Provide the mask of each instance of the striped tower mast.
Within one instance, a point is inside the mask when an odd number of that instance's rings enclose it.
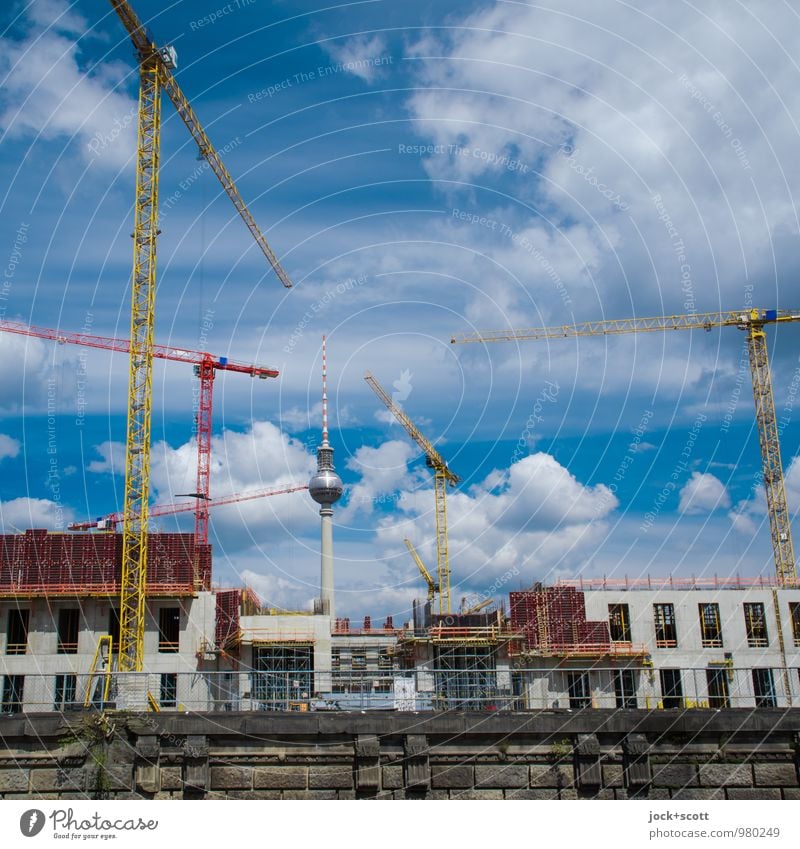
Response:
[[[309,483],[309,492],[313,500],[320,504],[321,528],[321,571],[319,612],[330,616],[333,623],[335,615],[334,592],[334,579],[332,507],[341,497],[343,490],[342,480],[335,471],[333,463],[333,448],[329,445],[327,398],[327,364],[326,337],[322,336],[322,441],[317,450],[317,471]]]

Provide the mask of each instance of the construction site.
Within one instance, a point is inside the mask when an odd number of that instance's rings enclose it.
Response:
[[[660,770],[648,760],[647,717],[715,730],[719,711],[742,709],[741,729],[767,715],[777,734],[787,731],[778,721],[800,705],[800,597],[766,345],[766,328],[800,320],[796,312],[755,309],[481,333],[451,339],[455,343],[480,343],[735,327],[746,334],[774,562],[772,574],[732,579],[657,576],[610,580],[563,578],[548,585],[524,574],[526,588],[454,609],[448,544],[447,491],[462,481],[439,452],[369,371],[364,379],[425,460],[433,479],[436,566],[428,568],[409,539],[404,542],[419,574],[420,592],[406,621],[353,619],[336,605],[335,506],[345,493],[328,435],[327,342],[322,339],[322,431],[315,474],[306,483],[215,499],[210,491],[214,378],[222,370],[276,381],[277,370],[154,342],[160,105],[165,92],[283,287],[292,286],[173,75],[175,50],[157,45],[127,0],[111,0],[140,57],[140,100],[130,338],[123,340],[2,321],[1,332],[130,354],[124,509],[97,520],[76,523],[65,533],[36,528],[0,536],[0,655],[2,662],[1,734],[8,740],[22,739],[21,721],[36,715],[57,713],[67,717],[139,716],[153,725],[137,727],[140,741],[160,738],[161,756],[137,750],[134,794],[201,796],[212,791],[257,791],[254,775],[261,767],[234,760],[196,772],[190,741],[184,740],[180,765],[163,755],[182,715],[219,715],[218,728],[244,713],[266,723],[281,714],[298,723],[332,723],[308,727],[306,743],[315,733],[373,723],[355,738],[355,772],[341,788],[357,796],[387,792],[422,797],[437,784],[428,760],[431,741],[414,742],[456,715],[476,724],[463,734],[507,733],[533,733],[534,725],[504,726],[541,719],[549,770],[568,769],[545,798],[615,793],[602,753],[585,740],[602,727],[614,730],[619,778],[630,797],[643,792]],[[220,505],[270,497],[312,498],[320,510],[319,594],[309,611],[272,608],[250,588],[216,585],[208,514]],[[153,359],[191,364],[200,382],[196,489],[186,502],[154,507],[149,503]],[[460,788],[507,786],[481,782],[500,768],[454,751],[471,772]],[[779,786],[797,793],[796,754],[776,735],[772,765],[795,769],[793,782],[782,773]],[[193,533],[163,533],[151,529],[154,517],[194,513]],[[425,714],[428,731],[389,731],[387,714]],[[311,793],[315,768],[305,761],[294,769],[301,783],[264,788]],[[525,768],[514,792],[536,792],[533,760]],[[396,763],[384,752],[392,733],[402,739]],[[36,795],[33,784],[5,791]],[[69,791],[90,792],[82,777]],[[586,727],[569,725],[577,711]]]

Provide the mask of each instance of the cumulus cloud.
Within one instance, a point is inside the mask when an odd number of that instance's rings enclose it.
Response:
[[[84,160],[95,160],[103,166],[116,169],[131,162],[136,148],[136,101],[117,88],[131,69],[106,60],[87,70],[82,61],[78,40],[90,30],[89,25],[62,0],[32,0],[24,12],[28,25],[27,35],[21,41],[10,36],[0,39],[0,76],[3,82],[0,98],[0,127],[8,138],[72,139]]]
[[[797,23],[794,9],[757,2],[744,9],[716,0],[699,12],[667,0],[648,4],[647,11],[583,0],[569,0],[556,8],[496,3],[469,12],[443,34],[426,35],[411,51],[419,58],[419,83],[407,104],[424,136],[447,150],[424,161],[433,179],[465,181],[468,185],[508,178],[518,215],[525,216],[523,203],[535,202],[537,214],[521,224],[534,232],[515,246],[535,245],[547,259],[574,243],[574,260],[590,271],[598,303],[610,309],[640,309],[689,312],[701,301],[737,304],[742,300],[742,280],[752,279],[755,267],[774,278],[772,247],[781,255],[786,234],[796,229],[793,198],[798,188],[793,159],[798,133],[793,117],[800,105],[795,66],[786,62],[780,44]],[[564,313],[558,294],[545,286],[538,306],[547,312]],[[577,274],[560,274],[568,288],[589,284],[584,268]],[[700,290],[694,282],[707,275],[713,283]],[[636,280],[633,289],[620,282]]]
[[[45,528],[51,530],[64,530],[66,524],[73,520],[74,516],[71,510],[62,506],[59,502],[46,499],[22,497],[0,503],[0,521],[4,532],[13,533],[30,528]]]
[[[246,432],[227,430],[212,438],[211,461],[211,499],[306,484],[316,467],[314,458],[300,442],[285,435],[273,423],[255,420]],[[268,536],[275,527],[297,527],[312,520],[314,505],[307,493],[299,492],[239,502],[213,508],[211,514],[213,525],[224,547],[236,549]],[[157,504],[184,503],[182,495],[196,490],[197,444],[192,440],[176,447],[160,441],[152,447],[150,480],[153,498]],[[94,447],[103,459],[90,462],[88,470],[93,473],[124,475],[125,446],[118,442],[106,442]]]
[[[22,444],[16,439],[4,434],[0,434],[0,460],[7,458],[15,458],[19,453]]]
[[[348,499],[345,507],[338,512],[340,522],[350,522],[358,515],[368,516],[376,512],[380,505],[395,504],[404,493],[411,489],[417,477],[409,473],[408,465],[412,458],[418,455],[419,451],[406,440],[390,440],[377,447],[361,446],[347,462],[347,468],[360,473],[360,480],[348,489]]]
[[[467,490],[451,490],[447,498],[453,597],[469,594],[502,595],[511,587],[496,583],[505,573],[550,579],[572,573],[589,560],[608,532],[608,520],[619,502],[606,485],[586,486],[550,455],[539,452],[493,472]],[[404,548],[403,537],[410,537],[430,569],[436,571],[434,495],[429,470],[415,463],[420,453],[405,438],[359,448],[346,464],[359,477],[349,489],[349,500],[336,510],[336,582],[341,611],[407,614],[411,599],[425,594],[416,569]],[[219,574],[232,571],[254,589],[272,606],[306,609],[318,590],[318,519],[315,506],[304,493],[215,508],[212,512]],[[306,481],[315,465],[311,452],[267,422],[257,422],[245,433],[227,431],[215,438],[211,493],[216,496],[293,480]],[[174,448],[161,442],[154,447],[152,469],[153,492],[161,504],[176,500],[175,493],[193,491],[196,450],[191,442]],[[94,469],[121,471],[122,445],[106,442]],[[366,533],[357,544],[342,534],[360,530],[353,525],[359,519]],[[278,543],[276,530],[289,530]]]
[[[729,517],[735,530],[749,537],[754,536],[761,527],[768,524],[766,497],[763,485],[758,483],[747,498],[740,500],[729,513]],[[784,478],[787,506],[791,515],[795,516],[800,509],[800,456],[795,456],[786,468],[784,474]]]
[[[492,477],[492,486],[500,490],[496,495],[478,489],[477,496],[480,506],[488,508],[488,518],[492,525],[545,528],[586,523],[605,516],[618,505],[617,499],[605,485],[599,484],[593,487],[585,487],[551,455],[539,452],[522,459],[511,466],[499,481]]]
[[[294,430],[306,430],[312,428],[322,428],[322,404],[320,400],[312,404],[307,409],[295,406],[280,411],[279,416],[281,423]],[[354,424],[358,421],[352,410],[346,405],[338,405],[334,408],[329,410],[329,430],[333,430]]]
[[[5,368],[0,371],[0,409],[6,412],[19,412],[26,408],[30,409],[41,407],[46,399],[46,384],[48,379],[55,379],[59,385],[64,374],[60,364],[54,363],[51,347],[41,340],[12,333],[0,333],[0,356],[3,362],[16,364],[15,368]]]
[[[450,559],[458,579],[476,591],[510,569],[521,569],[526,576],[552,577],[572,572],[586,561],[607,532],[607,520],[619,503],[606,485],[584,486],[550,455],[540,452],[512,464],[508,469],[495,471],[467,491],[450,491],[447,504]],[[414,491],[402,490],[397,501],[399,515],[381,518],[378,532],[380,543],[398,551],[404,537],[409,536],[429,566],[436,563],[434,494],[429,486]]]
[[[326,46],[327,51],[334,61],[344,72],[353,74],[368,83],[372,82],[380,72],[381,67],[391,63],[391,57],[387,56],[385,40],[380,34],[373,35],[358,35],[341,42],[331,42]]]
[[[296,581],[292,581],[277,575],[259,573],[246,568],[240,574],[245,585],[252,588],[258,595],[264,605],[285,610],[299,610],[310,611],[314,593],[309,594],[309,588],[299,587]]]
[[[123,475],[125,470],[125,444],[115,441],[106,441],[94,447],[95,452],[99,454],[102,459],[98,460],[91,460],[86,469],[91,473],[100,474]]]
[[[726,509],[731,506],[731,500],[726,487],[720,480],[710,473],[693,472],[691,477],[680,491],[679,509],[682,513],[695,514],[710,512],[721,508]]]
[[[280,421],[287,426],[296,430],[301,430],[310,428],[314,425],[322,422],[322,404],[321,401],[314,404],[306,410],[296,406],[280,411]]]

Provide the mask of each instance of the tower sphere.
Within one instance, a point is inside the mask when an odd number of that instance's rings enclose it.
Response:
[[[309,483],[309,493],[314,501],[322,505],[332,505],[340,499],[343,491],[343,484],[341,479],[337,473],[331,469],[320,469],[311,479]]]

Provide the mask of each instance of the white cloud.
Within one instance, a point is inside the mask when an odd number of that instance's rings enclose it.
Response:
[[[88,22],[78,14],[63,0],[31,0],[24,11],[30,20],[45,29],[53,27],[76,36],[80,35],[86,31]]]
[[[99,474],[124,475],[125,467],[125,447],[123,443],[114,441],[107,441],[94,447],[94,449],[103,459],[90,461],[86,469],[92,473]]]
[[[18,456],[22,444],[14,438],[4,434],[0,434],[0,460],[7,458],[14,458]]]
[[[0,371],[0,408],[8,412],[20,412],[24,408],[38,408],[44,404],[46,396],[46,384],[48,379],[55,379],[60,386],[63,373],[59,364],[55,363],[50,346],[41,340],[12,333],[0,333],[0,356],[3,362],[16,364],[14,368],[5,368]]]
[[[30,528],[45,528],[51,530],[64,530],[67,523],[73,520],[74,516],[71,510],[62,506],[59,502],[46,499],[22,497],[0,503],[0,521],[4,532],[10,533],[24,530]]]
[[[280,411],[279,416],[281,423],[294,430],[305,430],[316,427],[320,429],[320,440],[321,438],[322,414],[322,401],[311,404],[307,409],[296,406]],[[357,418],[348,405],[338,405],[328,410],[329,430],[331,431],[357,423]]]
[[[683,513],[695,514],[709,512],[722,508],[727,510],[731,505],[730,497],[724,484],[712,474],[708,473],[693,472],[691,477],[683,487],[680,492],[679,510]]]
[[[308,429],[317,424],[321,425],[322,417],[322,405],[321,401],[314,404],[310,408],[305,409],[295,406],[285,410],[281,410],[279,415],[282,423],[295,430],[303,430]]]
[[[361,477],[359,482],[349,487],[346,506],[338,511],[338,521],[345,523],[351,522],[357,515],[369,516],[373,514],[378,506],[397,502],[400,497],[412,487],[416,477],[408,472],[408,463],[420,453],[408,440],[389,440],[376,448],[369,446],[360,446],[346,464],[348,469],[359,472]]]
[[[131,68],[104,60],[90,70],[83,68],[77,38],[89,29],[88,24],[69,9],[69,4],[60,0],[33,0],[26,11],[30,26],[26,37],[20,41],[8,36],[0,40],[0,78],[3,84],[0,99],[0,127],[9,138],[26,138],[37,136],[47,139],[63,139],[75,143],[83,158],[114,169],[131,163],[136,147],[136,101],[118,89],[120,82],[131,72]]]
[[[522,580],[571,574],[590,559],[608,533],[608,520],[619,502],[605,485],[584,486],[551,456],[542,453],[525,458],[507,469],[497,470],[467,491],[450,490],[448,496],[449,541],[454,604],[465,594],[505,595],[514,586],[496,585],[497,579],[510,571]],[[434,495],[429,471],[423,467],[408,469],[419,453],[405,440],[391,440],[376,447],[362,446],[346,464],[361,476],[349,489],[349,502],[335,511],[336,590],[341,615],[370,612],[408,618],[411,599],[425,596],[423,583],[402,541],[409,536],[430,570],[436,571]],[[304,608],[318,592],[319,556],[316,542],[298,540],[279,550],[265,546],[263,552],[231,554],[231,564],[253,586],[277,605]],[[307,515],[304,527],[316,534],[316,516]]]
[[[479,501],[483,504],[488,502],[488,517],[492,525],[505,524],[520,527],[531,526],[545,528],[586,523],[604,517],[618,505],[617,499],[605,485],[599,484],[593,487],[585,487],[551,455],[539,452],[522,459],[510,467],[498,495],[486,493],[479,496]]]
[[[646,10],[588,0],[568,0],[553,8],[494,2],[464,16],[442,36],[427,35],[412,51],[419,59],[419,85],[407,103],[421,131],[432,143],[455,146],[456,153],[428,157],[424,162],[431,178],[481,184],[507,178],[514,213],[525,216],[523,203],[535,204],[537,217],[521,224],[532,231],[529,241],[547,257],[573,243],[576,263],[594,271],[588,279],[583,269],[561,276],[569,290],[596,291],[596,302],[613,316],[643,310],[688,312],[705,304],[741,304],[744,279],[774,279],[773,255],[796,229],[794,202],[799,180],[793,165],[800,97],[794,64],[785,60],[796,21],[795,9],[758,2],[743,8],[716,0],[700,11],[664,0],[649,4]],[[537,304],[544,312],[567,316],[556,294],[544,286]]]
[[[529,578],[571,573],[588,560],[607,532],[606,521],[618,505],[617,499],[605,485],[584,486],[551,456],[541,452],[524,458],[507,469],[493,472],[468,491],[449,491],[447,504],[449,548],[454,580],[476,592],[509,569],[518,568]],[[409,536],[429,568],[436,566],[434,495],[432,488],[401,491],[397,504],[402,515],[383,518],[379,526],[379,542],[398,551],[404,537]]]
[[[212,438],[211,459],[211,499],[307,483],[316,467],[315,459],[300,442],[282,433],[273,423],[256,420],[246,432],[227,430]],[[213,508],[211,514],[212,527],[222,547],[235,550],[269,536],[278,527],[301,530],[305,523],[311,522],[315,506],[306,492],[301,491],[229,504]],[[160,441],[152,447],[150,480],[152,497],[157,504],[184,503],[181,494],[196,491],[197,443],[193,440],[176,447]],[[106,442],[94,447],[103,459],[90,462],[88,469],[91,473],[124,475],[125,446],[118,442]]]
[[[381,67],[391,63],[391,57],[387,56],[385,39],[377,34],[372,36],[366,35],[360,35],[354,36],[342,42],[329,42],[326,47],[329,54],[335,61],[337,69],[354,75],[368,83],[372,82],[380,71]]]
[[[759,484],[753,488],[748,498],[740,500],[729,513],[729,517],[735,530],[751,538],[763,526],[768,526],[766,499],[763,485]],[[784,480],[787,506],[791,515],[795,516],[800,509],[800,456],[795,456],[789,463],[784,472]]]
[[[310,611],[314,593],[309,594],[309,588],[298,587],[298,583],[276,575],[259,573],[246,569],[239,574],[245,585],[252,588],[258,595],[265,606],[270,607],[275,607],[285,610],[297,610]]]

